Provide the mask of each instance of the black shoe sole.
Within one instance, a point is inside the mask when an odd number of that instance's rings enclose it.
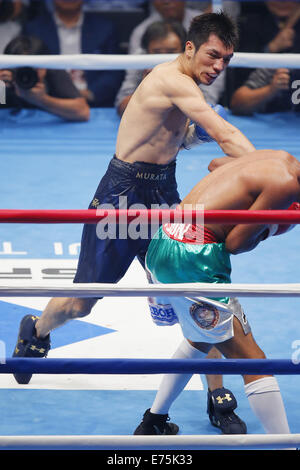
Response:
[[[139,425],[134,432],[134,435],[177,435],[179,431],[179,427],[174,423],[166,423],[166,427],[163,433],[159,434],[154,432],[148,432],[150,433],[144,432],[142,430],[142,424]]]

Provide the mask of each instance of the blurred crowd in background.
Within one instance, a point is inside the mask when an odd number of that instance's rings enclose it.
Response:
[[[184,50],[186,33],[193,18],[202,13],[212,11],[213,5],[208,1],[162,0],[0,0],[0,54],[57,54],[142,54],[179,53]],[[71,120],[84,121],[89,119],[91,107],[115,107],[119,115],[122,115],[134,91],[149,70],[62,70],[30,69],[26,68],[11,70],[0,69],[0,80],[6,84],[6,100],[1,106],[17,108],[28,107],[37,107]],[[300,78],[299,69],[241,68],[229,67],[209,86],[199,85],[207,101],[212,104],[222,104],[235,114],[242,115],[288,111],[298,111],[299,106],[292,98],[292,84]],[[236,1],[224,0],[221,8],[237,22],[240,36],[238,52],[265,53],[300,53],[300,2],[283,0],[265,1]]]

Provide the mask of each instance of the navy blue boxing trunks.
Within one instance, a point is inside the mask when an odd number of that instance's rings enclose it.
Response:
[[[128,163],[121,160],[114,156],[110,162],[107,171],[101,180],[91,203],[89,209],[105,208],[124,209],[138,208],[157,209],[167,208],[174,209],[180,201],[175,176],[176,161],[166,165],[152,164],[142,162]],[[147,249],[152,236],[131,236],[127,232],[124,236],[124,227],[115,226],[108,228],[101,224],[85,224],[83,229],[80,253],[77,270],[74,280],[75,283],[117,283],[124,275],[136,256],[143,266]],[[125,231],[129,231],[127,225]],[[119,235],[122,229],[122,236]]]

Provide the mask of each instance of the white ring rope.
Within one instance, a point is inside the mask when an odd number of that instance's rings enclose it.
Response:
[[[66,55],[40,55],[36,56],[30,55],[0,55],[0,68],[8,68],[29,66],[53,69],[73,69],[75,68],[85,70],[110,70],[139,69],[150,68],[161,63],[170,61],[177,57],[177,54],[130,54],[126,55],[82,54]],[[244,53],[240,52],[236,52],[229,65],[232,67],[241,67],[245,68],[252,67],[275,68],[283,67],[288,68],[299,68],[300,58],[300,54]]]
[[[280,449],[290,447],[294,448],[300,446],[300,434],[270,434],[266,435],[260,434],[254,435],[218,435],[214,436],[204,435],[150,436],[130,436],[126,435],[118,436],[111,435],[93,436],[80,435],[76,436],[61,435],[51,436],[0,436],[0,449],[13,450],[26,448],[26,450],[40,450],[44,449],[59,450],[101,450],[121,450],[130,449],[147,450],[152,449],[159,450],[161,449],[174,450],[227,449]]]
[[[25,287],[23,283],[19,285],[7,286],[0,286],[0,297],[30,297],[34,296],[41,297],[73,297],[84,298],[93,297],[97,298],[106,296],[111,297],[145,297],[159,295],[171,297],[187,296],[220,297],[224,296],[239,297],[300,297],[300,284],[223,284],[197,283],[175,284],[151,284],[144,287],[128,286],[117,287],[115,284],[89,284],[88,288],[86,284],[76,284],[65,286],[38,286],[30,285]]]

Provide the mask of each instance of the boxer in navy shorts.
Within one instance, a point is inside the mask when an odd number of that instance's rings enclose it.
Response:
[[[200,144],[214,140],[220,147],[225,157],[212,159],[208,170],[213,171],[233,158],[238,158],[255,151],[255,147],[242,132],[226,120],[220,106],[212,106],[206,102],[199,85],[210,86],[229,64],[238,41],[237,28],[230,18],[222,12],[197,15],[191,23],[187,36],[184,51],[171,61],[157,65],[147,74],[132,95],[120,122],[114,152],[117,157],[113,158],[90,206],[95,209],[109,203],[113,208],[120,208],[121,198],[126,198],[126,208],[132,208],[133,203],[149,208],[165,205],[170,209],[179,202],[175,179],[175,162],[181,149],[191,149]],[[83,230],[82,245],[77,272],[74,283],[114,283],[121,279],[136,256],[142,263],[151,237],[122,237],[114,236],[100,237],[104,223],[96,225],[86,225]],[[50,299],[40,318],[30,315],[25,316],[21,322],[14,355],[20,357],[45,357],[50,347],[50,332],[70,320],[88,315],[98,298],[63,298],[59,297]],[[176,433],[177,428],[169,429],[166,415],[162,421],[159,416],[155,422],[155,430],[162,426],[163,432]],[[29,383],[31,374],[14,374],[18,383]],[[221,379],[216,375],[213,385],[211,381],[208,389],[213,390],[221,386]],[[122,230],[120,225],[113,230]]]
[[[143,205],[150,210],[152,205],[160,206],[164,204],[171,208],[180,202],[175,175],[176,161],[165,165],[145,163],[141,162],[129,163],[120,160],[114,156],[109,165],[107,170],[98,187],[89,208],[93,209],[108,204],[118,210],[120,200],[125,201],[129,210],[133,204]],[[76,275],[74,279],[74,283],[114,283],[119,281],[124,275],[135,257],[139,259],[143,267],[146,252],[150,241],[150,237],[133,239],[129,236],[122,239],[118,236],[100,239],[97,233],[96,226],[92,224],[86,224],[83,230],[80,256]]]

